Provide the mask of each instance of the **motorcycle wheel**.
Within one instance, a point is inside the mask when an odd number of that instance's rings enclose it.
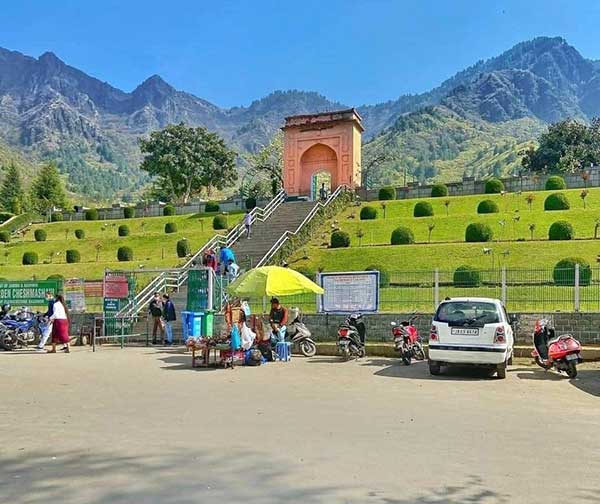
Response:
[[[415,359],[420,360],[425,360],[425,356],[423,347],[420,343],[416,343],[414,347],[414,355]]]
[[[361,347],[358,351],[358,358],[362,358],[366,356],[366,349],[363,347]]]
[[[0,347],[7,351],[11,351],[17,348],[17,345],[16,338],[14,339],[10,337],[9,333],[5,332],[0,335]]]
[[[547,370],[551,369],[552,365],[550,364],[545,364],[538,355],[537,357],[536,355],[535,360],[536,364],[542,368],[547,371]]]
[[[341,353],[342,354],[342,358],[344,361],[348,361],[350,358],[350,353],[347,347],[344,347]]]
[[[403,352],[401,358],[404,365],[409,366],[411,363],[411,357],[409,353]]]
[[[566,372],[569,378],[574,379],[577,375],[577,371],[576,362],[574,361],[570,361],[567,366]]]
[[[305,340],[300,343],[300,350],[302,354],[306,357],[313,357],[316,355],[317,349],[315,343],[311,341]]]

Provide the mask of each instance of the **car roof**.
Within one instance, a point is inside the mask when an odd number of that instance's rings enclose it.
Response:
[[[500,300],[496,298],[474,297],[455,297],[445,300],[443,300],[440,304],[452,302],[485,302],[497,304],[502,304]]]

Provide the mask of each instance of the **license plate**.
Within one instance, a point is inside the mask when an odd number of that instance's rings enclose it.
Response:
[[[451,329],[451,333],[452,335],[473,336],[478,336],[479,334],[479,329],[475,328],[453,328]]]
[[[566,356],[567,361],[568,360],[578,360],[579,356],[576,354],[570,354]]]

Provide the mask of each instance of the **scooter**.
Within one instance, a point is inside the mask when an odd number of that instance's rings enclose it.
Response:
[[[569,334],[555,336],[555,331],[546,318],[536,321],[533,335],[534,345],[534,349],[531,354],[537,364],[544,369],[548,370],[554,367],[559,372],[564,371],[570,379],[577,377],[577,364],[582,362],[581,353],[581,343]]]
[[[342,356],[343,360],[347,361],[351,358],[361,358],[366,356],[365,344],[366,334],[366,326],[360,313],[348,315],[338,329],[338,351]]]
[[[299,348],[300,352],[306,357],[312,357],[316,355],[317,350],[315,342],[311,338],[311,332],[302,321],[300,309],[296,307],[292,307],[289,311],[291,322],[287,324],[285,336],[290,339],[294,347]]]
[[[24,310],[20,310],[13,315],[9,315],[0,321],[0,347],[8,351],[15,350],[18,348],[25,348],[29,345],[34,344],[40,335],[40,326],[47,322],[43,315],[35,314]]]
[[[391,322],[395,350],[399,353],[403,363],[406,365],[410,365],[413,358],[417,360],[425,360],[425,356],[420,337],[417,329],[414,325],[414,321],[419,317],[414,314],[408,320],[402,321],[399,325],[395,322]]]

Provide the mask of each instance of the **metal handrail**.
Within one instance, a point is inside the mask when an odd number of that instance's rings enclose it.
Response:
[[[339,196],[342,192],[346,192],[349,188],[345,185],[341,185],[332,193],[324,203],[319,201],[311,210],[304,219],[294,231],[286,230],[271,248],[261,259],[256,265],[256,267],[261,267],[268,263],[272,258],[283,246],[290,238],[297,235],[301,231],[304,226],[308,224],[321,209],[325,208]]]

